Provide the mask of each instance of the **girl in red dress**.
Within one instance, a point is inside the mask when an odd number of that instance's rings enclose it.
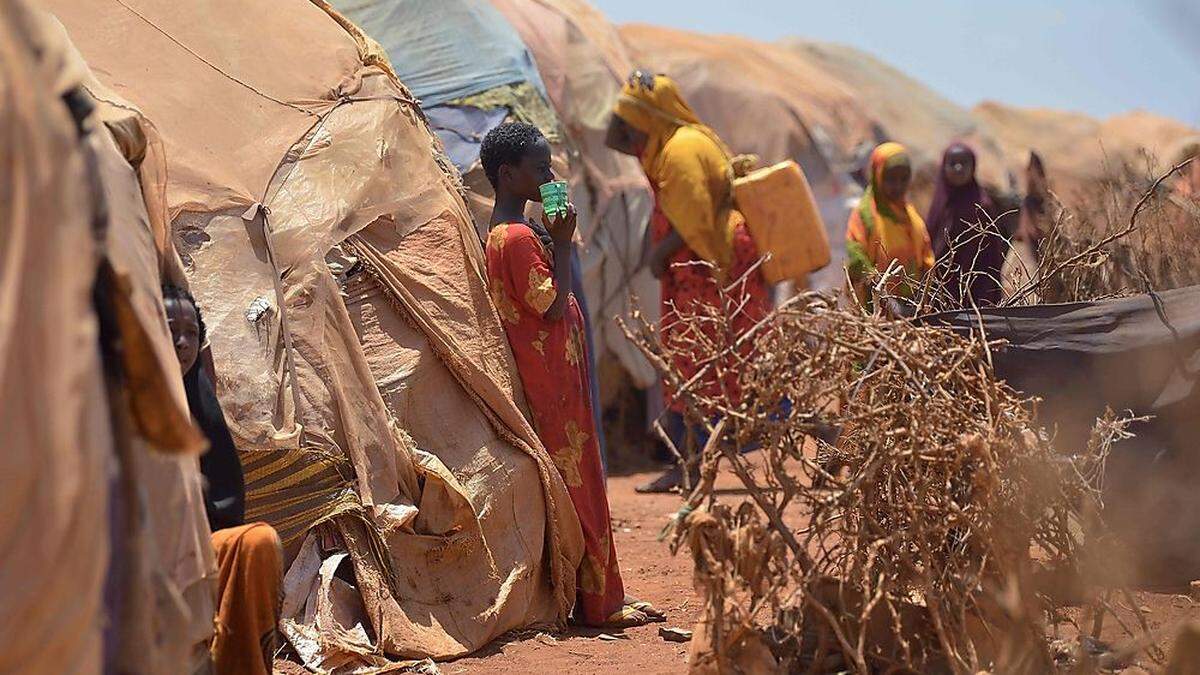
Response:
[[[506,331],[537,432],[562,477],[578,515],[584,535],[585,554],[578,571],[578,590],[575,614],[578,622],[598,626],[630,626],[664,619],[651,605],[625,596],[612,535],[607,498],[592,407],[583,316],[572,292],[570,256],[577,215],[571,205],[566,216],[536,224],[525,220],[526,203],[540,200],[539,186],[555,180],[550,168],[551,148],[536,126],[516,123],[501,125],[488,133],[481,147],[481,162],[497,194],[486,247],[486,262],[490,293]]]

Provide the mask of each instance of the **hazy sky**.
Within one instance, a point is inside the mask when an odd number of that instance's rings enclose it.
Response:
[[[1105,116],[1141,107],[1200,126],[1200,0],[913,0],[591,0],[616,23],[643,22],[707,32],[735,33],[766,40],[792,36],[843,43],[868,50],[965,106],[989,98],[1016,105],[1061,108]]]

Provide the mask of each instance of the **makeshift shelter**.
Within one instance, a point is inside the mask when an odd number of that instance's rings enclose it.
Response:
[[[782,46],[811,68],[818,69],[853,93],[861,110],[878,125],[881,140],[895,140],[905,144],[913,155],[918,181],[915,187],[922,208],[931,196],[932,182],[945,148],[955,140],[965,141],[975,149],[978,159],[978,174],[983,182],[995,188],[1007,189],[1010,166],[997,143],[967,109],[950,101],[923,83],[863,51],[843,45],[795,39],[783,41]]]
[[[191,284],[208,324],[220,398],[246,467],[248,519],[268,521],[280,531],[291,562],[285,581],[284,630],[299,655],[312,667],[382,663],[381,653],[396,657],[450,657],[468,653],[514,627],[564,622],[574,598],[574,580],[581,549],[578,521],[554,466],[526,419],[515,367],[484,282],[482,253],[453,172],[412,97],[392,73],[381,49],[319,1],[180,3],[161,0],[54,0],[50,3],[106,86],[141,108],[163,134],[168,162],[167,205]]]
[[[577,205],[581,207],[580,227],[583,246],[584,289],[587,293],[595,341],[603,363],[605,353],[613,354],[635,387],[648,388],[657,379],[652,367],[626,338],[613,317],[629,317],[636,305],[653,322],[659,311],[659,286],[648,270],[638,271],[643,240],[654,199],[638,161],[606,148],[604,139],[612,107],[634,65],[617,30],[600,12],[583,0],[492,0],[492,4],[510,21],[532,53],[552,105],[575,152],[571,156],[573,188]]]
[[[1090,184],[1109,170],[1127,162],[1137,168],[1152,165],[1154,170],[1165,171],[1176,158],[1171,155],[1181,142],[1197,135],[1197,130],[1178,121],[1145,112],[1137,111],[1100,120],[1081,113],[1041,109],[1020,108],[995,102],[984,102],[974,107],[970,112],[984,130],[996,139],[1000,150],[1011,164],[1023,163],[1031,150],[1036,150],[1046,161],[1048,174],[1059,197],[1069,204],[1080,197],[1090,198],[1086,191]]]
[[[98,255],[92,233],[87,171],[75,124],[39,60],[28,26],[28,7],[16,0],[1,0],[0,5],[0,135],[6,159],[0,166],[0,422],[6,435],[0,465],[8,487],[0,497],[0,532],[5,542],[0,563],[5,572],[1,586],[0,625],[8,639],[0,654],[0,671],[99,673],[102,665],[102,599],[109,531],[105,510],[110,495],[106,469],[112,455],[112,436],[98,344],[98,322],[90,300]]]
[[[101,89],[53,17],[17,3],[6,3],[3,16],[20,27],[3,41],[11,50],[32,49],[38,60],[38,81],[10,80],[30,116],[19,116],[4,128],[18,135],[5,141],[17,175],[25,174],[3,201],[18,207],[5,226],[3,289],[14,304],[0,310],[12,332],[0,344],[0,382],[8,392],[0,417],[9,436],[6,476],[18,483],[40,470],[47,473],[27,486],[42,496],[53,494],[57,513],[37,496],[24,496],[22,505],[2,511],[30,522],[5,534],[13,560],[5,566],[21,589],[4,592],[6,598],[26,597],[37,602],[5,604],[19,613],[8,630],[11,642],[0,661],[13,657],[9,667],[44,672],[99,672],[98,628],[105,626],[105,669],[153,674],[200,667],[208,658],[216,571],[203,507],[197,455],[202,448],[201,436],[191,423],[161,297],[162,276],[179,272],[158,206],[161,157],[135,109]],[[53,634],[40,635],[39,617],[54,616]],[[62,543],[64,515],[76,530]],[[98,603],[101,583],[105,586],[103,616]],[[69,129],[54,131],[65,118]]]
[[[766,165],[792,158],[803,168],[821,208],[834,258],[830,265],[809,280],[814,286],[827,287],[842,284],[848,178],[853,149],[875,139],[874,121],[853,91],[821,70],[779,46],[735,36],[702,34],[642,25],[621,26],[621,32],[638,66],[670,75],[679,83],[687,100],[703,121],[713,127],[735,153],[756,153]]]
[[[1179,583],[1193,580],[1200,571],[1200,551],[1194,536],[1200,520],[1200,503],[1193,488],[1200,473],[1200,458],[1195,449],[1200,430],[1200,287],[1190,287],[1114,300],[1058,305],[1033,305],[936,315],[926,320],[966,332],[982,330],[989,339],[1003,342],[991,356],[997,374],[1022,393],[1041,398],[1040,411],[1061,453],[1076,453],[1088,443],[1093,424],[1108,411],[1140,418],[1129,429],[1135,436],[1114,445],[1105,480],[1105,517],[1127,544],[1127,555],[1108,561],[1117,573],[1138,574],[1137,581]]]

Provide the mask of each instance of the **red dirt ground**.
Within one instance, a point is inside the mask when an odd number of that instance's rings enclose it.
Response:
[[[633,487],[652,478],[654,473],[610,478],[608,485],[615,540],[627,592],[652,603],[667,615],[668,622],[611,633],[618,640],[599,639],[600,631],[576,629],[557,636],[542,634],[519,640],[497,642],[470,657],[439,665],[445,675],[525,673],[553,673],[560,675],[579,673],[635,673],[644,675],[686,672],[687,644],[665,642],[659,635],[659,628],[665,626],[690,630],[698,617],[700,606],[691,585],[691,560],[685,548],[672,558],[666,543],[656,541],[657,534],[681,503],[678,495],[638,495]]]
[[[687,644],[666,642],[658,635],[661,626],[691,630],[702,609],[691,585],[692,565],[686,548],[673,558],[666,544],[656,541],[657,534],[681,503],[677,495],[638,495],[633,488],[654,476],[653,472],[610,478],[608,486],[618,552],[627,591],[652,603],[667,614],[668,622],[609,634],[617,639],[600,638],[601,631],[575,628],[559,635],[531,634],[501,639],[469,657],[438,665],[444,675],[551,673],[555,675],[582,673],[651,675],[686,672]],[[1173,593],[1135,592],[1135,605],[1147,613],[1149,628],[1161,637],[1159,644],[1167,648],[1183,621],[1200,619],[1200,604],[1189,597],[1185,588]],[[1127,639],[1119,624],[1108,617],[1101,638],[1109,644],[1122,645]],[[1132,674],[1158,671],[1151,660],[1141,654],[1122,670],[1106,671]],[[1124,622],[1136,627],[1136,616],[1126,600],[1114,598]],[[1077,633],[1069,623],[1063,623],[1055,637],[1072,644]],[[1065,613],[1086,626],[1081,610],[1072,609]],[[723,476],[718,483],[722,487],[735,487],[733,476]]]

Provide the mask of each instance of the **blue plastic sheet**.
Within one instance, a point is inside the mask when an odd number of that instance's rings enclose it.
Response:
[[[442,141],[448,157],[461,173],[467,173],[479,159],[481,143],[488,131],[502,123],[508,114],[508,110],[504,108],[485,110],[469,106],[453,106],[443,105],[425,108],[426,115],[432,128]]]
[[[530,82],[546,97],[546,90],[531,55],[514,28],[501,13],[485,0],[332,0],[331,4],[383,47],[402,82],[420,99],[424,109],[505,85]]]

